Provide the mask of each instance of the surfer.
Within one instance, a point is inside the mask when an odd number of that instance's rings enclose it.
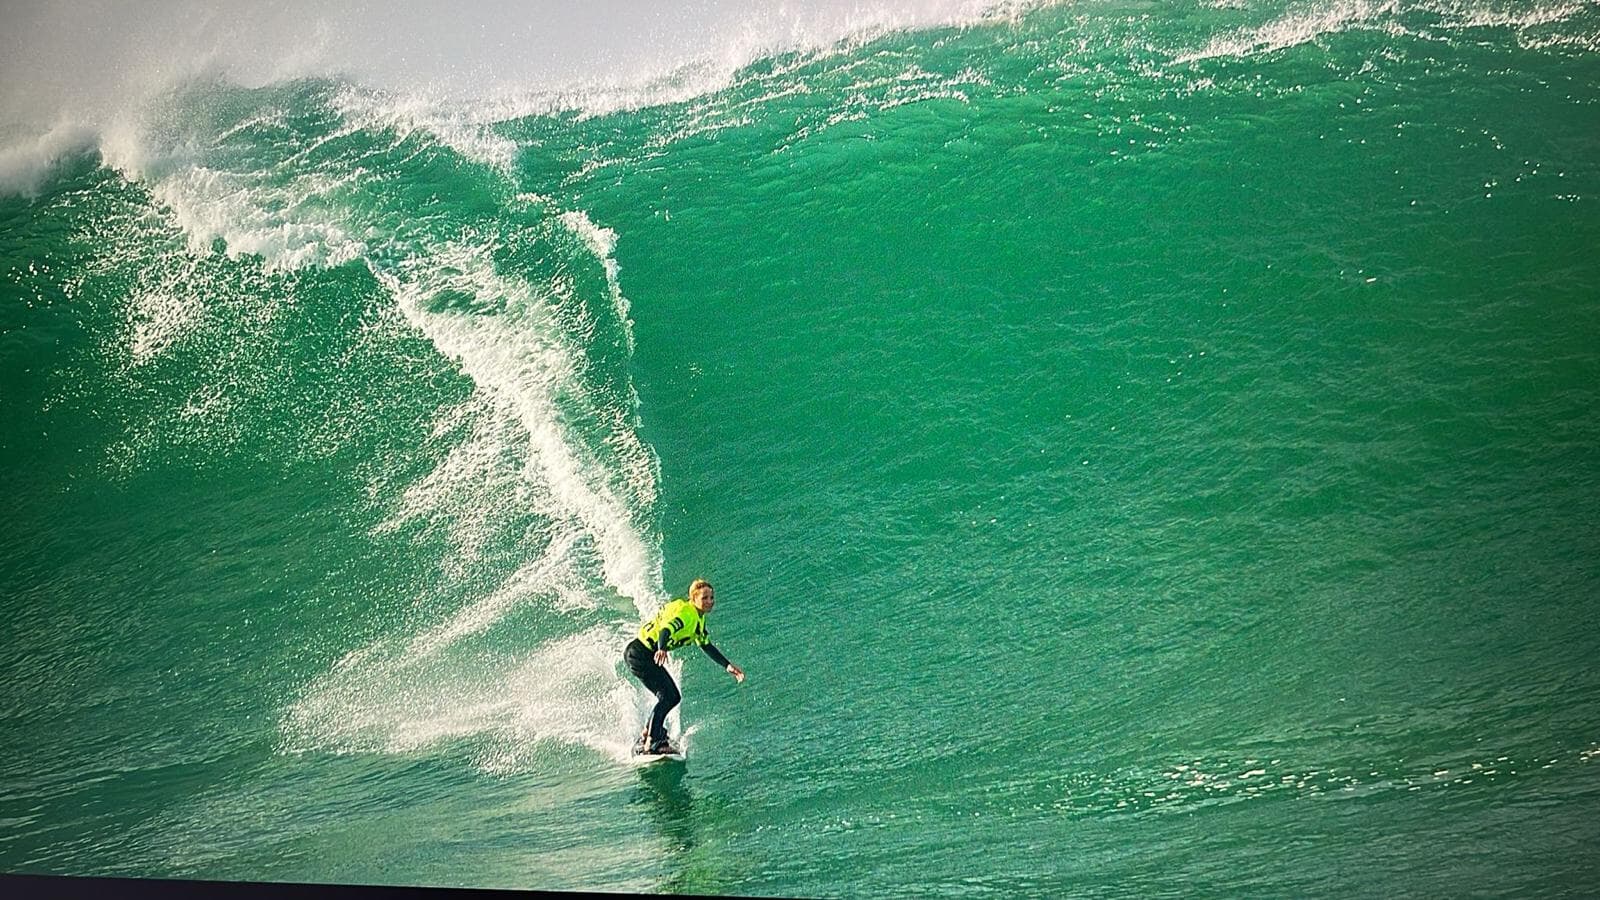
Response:
[[[678,750],[668,742],[664,722],[667,715],[681,700],[680,690],[664,667],[670,651],[691,643],[695,644],[739,682],[744,681],[744,672],[726,659],[710,641],[706,630],[705,619],[714,607],[714,591],[710,583],[697,578],[690,585],[687,599],[675,598],[666,603],[653,619],[642,626],[637,636],[625,648],[624,659],[629,669],[658,699],[650,720],[641,737],[638,752],[656,754],[678,754]]]

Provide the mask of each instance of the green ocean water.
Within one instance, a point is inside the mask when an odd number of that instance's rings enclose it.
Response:
[[[4,872],[780,896],[1583,896],[1593,891],[1600,806],[1600,419],[1600,9],[1593,2],[1081,3],[1007,9],[955,26],[884,31],[757,59],[714,88],[440,111],[345,79],[194,80],[140,112],[136,136],[61,157],[35,189],[0,195],[0,488],[9,499],[1,541],[0,868]],[[750,676],[741,686],[693,652],[678,654],[686,764],[635,768],[627,754],[648,702],[619,659],[629,632],[696,576],[717,584],[712,637]]]

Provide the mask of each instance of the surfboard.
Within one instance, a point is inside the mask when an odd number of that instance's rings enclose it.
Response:
[[[683,761],[687,758],[682,752],[666,754],[644,753],[635,752],[631,759],[637,765],[645,765],[662,761]]]
[[[686,759],[687,743],[689,739],[698,729],[699,725],[693,725],[677,734],[669,729],[668,735],[670,743],[676,748],[677,752],[668,754],[660,754],[645,752],[640,749],[642,741],[635,741],[631,751],[630,761],[636,765],[645,765],[663,761],[672,761],[681,762]]]

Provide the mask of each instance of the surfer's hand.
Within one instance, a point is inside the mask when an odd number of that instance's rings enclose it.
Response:
[[[666,650],[657,650],[654,655],[655,664],[664,666],[667,662],[668,658],[668,654]]]
[[[730,663],[727,667],[727,672],[733,676],[737,682],[742,683],[745,677],[743,670],[737,666]]]

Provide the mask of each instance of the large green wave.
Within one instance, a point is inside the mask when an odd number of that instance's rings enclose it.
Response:
[[[1580,877],[1569,857],[1592,786],[1593,626],[1596,275],[1594,3],[1322,2],[1008,4],[819,42],[775,40],[735,65],[691,64],[654,80],[506,91],[480,101],[340,77],[186,79],[88,129],[63,124],[0,162],[0,488],[13,502],[0,569],[7,619],[2,861],[9,870],[751,893],[1253,893],[1556,892]],[[692,764],[665,777],[620,768],[646,700],[617,659],[640,615],[699,575],[718,583],[717,643],[752,676],[739,686],[694,657],[682,664]]]

